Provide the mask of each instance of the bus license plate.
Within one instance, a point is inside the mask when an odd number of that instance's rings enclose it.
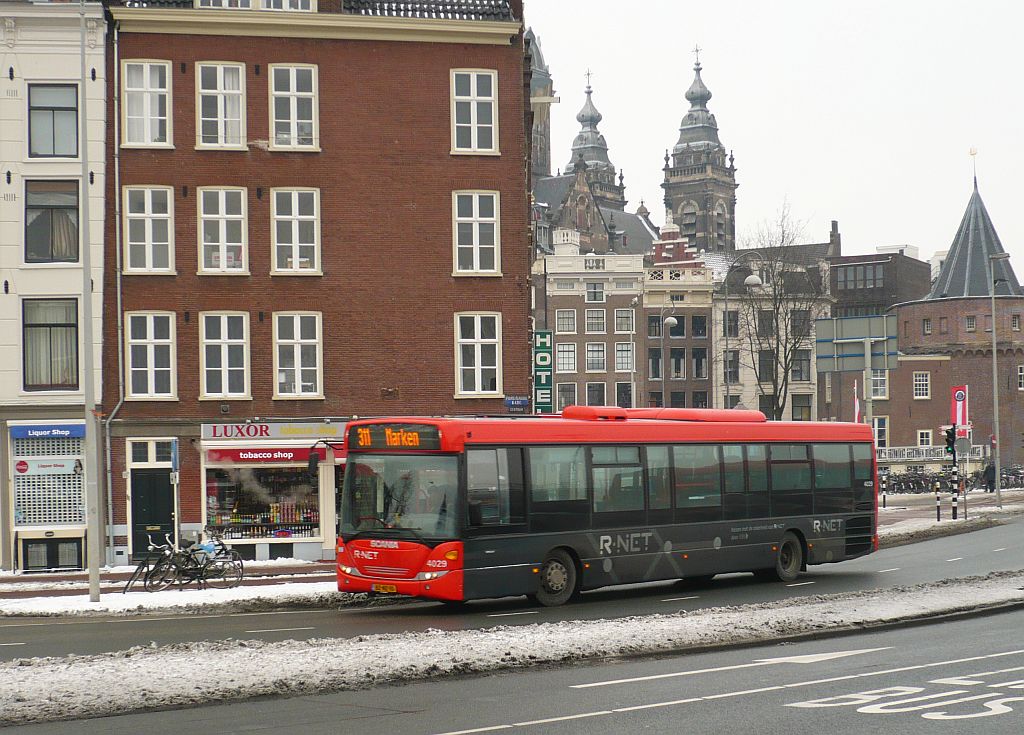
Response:
[[[397,593],[397,586],[389,584],[378,584],[374,583],[371,588],[373,592],[384,593]]]

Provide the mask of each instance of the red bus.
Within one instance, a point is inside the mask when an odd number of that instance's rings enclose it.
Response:
[[[760,411],[572,406],[557,416],[406,417],[351,421],[347,429],[347,464],[340,508],[337,559],[339,591],[397,594],[453,602],[524,594],[545,605],[561,605],[583,590],[654,580],[707,580],[719,573],[751,571],[761,576],[792,582],[807,565],[837,562],[877,550],[877,505],[875,456],[870,426],[849,423],[767,422]]]

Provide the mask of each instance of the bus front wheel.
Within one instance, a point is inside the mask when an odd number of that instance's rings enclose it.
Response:
[[[559,548],[550,552],[545,559],[541,567],[538,591],[530,597],[544,606],[558,606],[564,604],[572,597],[576,590],[578,574],[575,564],[569,554]]]

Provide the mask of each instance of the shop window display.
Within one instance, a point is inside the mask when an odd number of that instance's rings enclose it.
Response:
[[[222,468],[207,468],[206,477],[207,525],[219,531],[228,539],[297,538],[319,537],[320,510],[318,489],[311,482],[306,468],[226,467]]]

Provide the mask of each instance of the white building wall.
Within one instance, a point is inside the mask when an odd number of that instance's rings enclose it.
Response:
[[[29,156],[28,92],[30,83],[67,83],[80,85],[80,24],[78,3],[0,2],[0,67],[2,71],[0,101],[0,354],[20,357],[0,360],[0,405],[13,406],[82,405],[83,391],[27,392],[22,389],[22,300],[41,297],[76,297],[79,301],[79,356],[84,355],[81,319],[82,272],[80,263],[25,264],[25,182],[31,180],[80,181],[80,212],[83,198],[81,158],[33,158]],[[105,169],[105,104],[104,19],[99,3],[86,4],[86,111],[88,118],[88,155],[92,181],[85,184],[89,199],[89,233],[93,289],[93,335],[96,396],[100,395]],[[80,359],[79,378],[85,375]],[[79,116],[82,95],[79,89]],[[79,155],[84,148],[79,140]],[[79,256],[84,245],[79,241]]]

